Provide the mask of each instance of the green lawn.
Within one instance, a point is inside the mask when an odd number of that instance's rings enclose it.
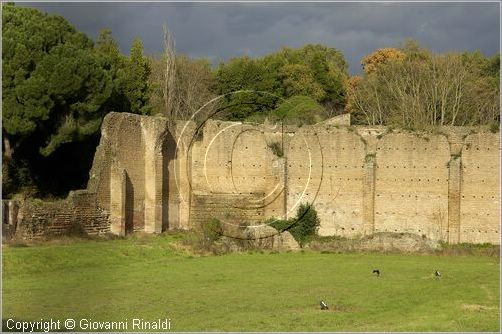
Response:
[[[68,244],[50,244],[26,247],[3,246],[3,319],[13,318],[19,320],[83,318],[99,321],[121,321],[134,318],[149,320],[170,318],[172,331],[499,331],[499,258],[468,256],[432,256],[345,254],[326,254],[311,252],[265,253],[245,253],[220,256],[193,257],[177,253],[171,246],[173,235],[108,241],[91,241]],[[327,311],[319,310],[319,299],[325,300],[331,308]],[[433,273],[437,267],[443,274],[442,280],[434,280]],[[376,278],[371,273],[374,268],[381,269],[382,277]]]

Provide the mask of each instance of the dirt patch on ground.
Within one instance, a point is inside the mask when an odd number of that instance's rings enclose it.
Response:
[[[332,305],[330,304],[328,309],[326,310],[321,310],[319,304],[314,304],[316,305],[309,305],[308,307],[300,308],[296,308],[289,310],[294,313],[298,312],[302,313],[315,311],[322,312],[331,313],[335,312],[337,313],[354,312],[359,310],[354,307],[345,305]]]
[[[463,304],[462,306],[462,310],[463,309],[471,311],[483,311],[496,310],[499,308],[497,307],[488,306],[476,304]]]

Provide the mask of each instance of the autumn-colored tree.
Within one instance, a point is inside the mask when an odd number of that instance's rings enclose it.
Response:
[[[465,55],[453,53],[445,54],[434,54],[428,50],[414,46],[402,49],[406,56],[401,60],[379,63],[377,70],[369,70],[353,88],[348,88],[350,105],[354,116],[354,122],[373,125],[390,125],[403,128],[409,128],[425,130],[435,126],[455,126],[489,124],[498,124],[500,107],[498,87],[494,82],[498,75],[491,64],[497,62],[497,58],[487,59],[479,55]]]
[[[376,50],[362,59],[361,64],[365,72],[365,73],[369,74],[375,71],[380,65],[385,64],[391,61],[402,61],[405,57],[405,53],[398,49],[394,48],[381,48]]]
[[[344,83],[346,94],[346,100],[345,111],[347,112],[351,112],[355,110],[356,110],[354,97],[355,91],[362,80],[362,76],[351,76],[346,79]]]

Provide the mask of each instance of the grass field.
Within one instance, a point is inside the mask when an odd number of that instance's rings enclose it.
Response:
[[[3,319],[12,318],[20,320],[83,318],[99,321],[121,321],[134,318],[149,320],[170,318],[172,331],[498,331],[500,318],[499,297],[499,257],[470,256],[334,254],[305,251],[284,253],[264,252],[245,253],[220,256],[194,257],[180,253],[172,248],[173,236],[158,236],[105,241],[85,241],[66,244],[55,243],[26,247],[3,246]],[[325,300],[331,309],[323,312],[319,308],[319,299]],[[433,272],[437,268],[444,274],[441,280],[434,279]],[[371,271],[378,267],[383,275],[379,278],[373,277]]]

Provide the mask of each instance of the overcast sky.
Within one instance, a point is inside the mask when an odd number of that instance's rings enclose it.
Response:
[[[349,63],[351,74],[361,72],[360,58],[377,48],[395,46],[411,37],[436,52],[472,50],[479,50],[486,56],[494,55],[500,48],[500,6],[498,2],[386,3],[336,3],[161,3],[157,2],[117,3],[40,3],[17,3],[19,5],[32,7],[64,16],[68,21],[95,40],[100,28],[110,28],[122,51],[127,54],[133,37],[141,37],[147,54],[162,52],[162,24],[167,22],[175,38],[177,51],[195,57],[207,57],[214,61],[242,55],[259,56],[275,51],[283,46],[299,47],[307,43],[321,43],[341,50]]]

